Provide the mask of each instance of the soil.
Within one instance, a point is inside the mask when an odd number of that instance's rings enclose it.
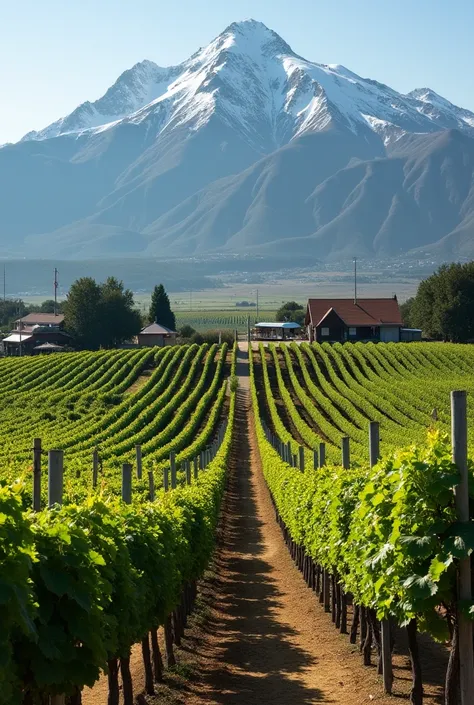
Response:
[[[229,471],[229,479],[213,566],[200,584],[200,596],[181,648],[175,650],[179,666],[165,674],[165,683],[157,687],[157,696],[141,700],[154,705],[306,705],[317,703],[341,705],[362,705],[366,703],[393,704],[394,699],[383,695],[381,681],[374,667],[363,667],[358,647],[350,645],[347,636],[340,635],[293,563],[282,538],[261,469],[251,415],[246,354],[241,350],[237,370],[240,382],[235,438]],[[441,679],[445,668],[446,651],[430,643],[422,644],[425,675],[425,705],[440,705],[442,701]],[[406,703],[411,680],[408,662],[404,652],[394,656],[395,676],[394,695]],[[82,697],[84,705],[107,705],[107,681],[103,679]],[[136,693],[143,689],[143,671],[140,648],[133,651],[131,667]]]

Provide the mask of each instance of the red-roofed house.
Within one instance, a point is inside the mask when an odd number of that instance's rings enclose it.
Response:
[[[309,299],[306,313],[305,322],[310,340],[321,342],[327,341],[334,342],[369,340],[388,342],[400,342],[400,331],[403,326],[401,314],[396,296],[392,298],[364,299]]]

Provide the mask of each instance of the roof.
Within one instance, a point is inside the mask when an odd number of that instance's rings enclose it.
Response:
[[[301,328],[301,326],[294,322],[263,322],[255,324],[254,328],[268,328],[292,329]]]
[[[387,325],[402,326],[403,324],[397,298],[357,299],[356,304],[353,299],[309,299],[306,317],[306,323],[310,322],[314,326],[318,326],[331,309],[336,313],[347,326],[376,326]]]
[[[18,320],[27,325],[33,325],[40,324],[47,325],[57,325],[61,324],[64,320],[64,315],[60,314],[56,315],[48,313],[31,313],[19,319]]]
[[[170,329],[157,323],[153,323],[141,330],[139,335],[144,335],[142,334],[149,335],[147,334],[154,335],[177,335],[177,332]]]
[[[34,350],[55,350],[60,351],[58,350],[63,350],[63,346],[62,346],[48,342],[35,346]]]
[[[25,342],[33,337],[32,335],[28,335],[17,333],[13,333],[7,337],[3,339],[3,342],[20,343],[21,341],[21,343]]]

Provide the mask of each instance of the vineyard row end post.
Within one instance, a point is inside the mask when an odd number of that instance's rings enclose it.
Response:
[[[299,468],[301,472],[304,472],[305,466],[305,460],[304,447],[300,445],[299,450]]]
[[[391,633],[390,623],[389,619],[381,619],[381,647],[382,669],[384,689],[385,693],[392,694],[393,673],[392,660]],[[378,422],[369,422],[369,460],[371,469],[377,464],[380,458],[380,427]]]
[[[142,450],[141,445],[136,445],[135,449],[136,455],[136,463],[137,475],[137,479],[141,480],[142,478]]]
[[[326,446],[324,442],[319,443],[319,467],[321,468],[325,466],[326,462]]]
[[[42,446],[42,442],[40,438],[35,438],[33,442],[33,486],[32,503],[34,511],[41,511],[41,466]]]
[[[122,466],[122,500],[127,504],[131,504],[132,498],[132,465],[129,463],[124,463]]]
[[[63,477],[64,455],[63,450],[50,450],[48,453],[48,506],[51,507],[56,504],[62,505],[63,499]]]
[[[99,461],[99,453],[97,447],[96,447],[93,452],[93,466],[92,481],[92,485],[94,489],[96,488],[98,483]]]
[[[342,439],[342,466],[345,470],[350,468],[350,441],[349,436],[343,436]]]
[[[63,450],[50,450],[48,453],[48,506],[51,507],[56,504],[61,506],[63,502],[63,483],[64,461],[64,455]],[[65,694],[59,694],[51,697],[51,705],[64,705],[65,701]]]
[[[452,458],[460,473],[460,483],[455,489],[456,506],[459,522],[468,523],[470,519],[469,510],[468,436],[467,429],[467,395],[465,391],[452,391],[451,396],[451,418]],[[472,622],[463,612],[459,610],[459,653],[461,705],[467,705],[472,702],[474,690],[474,659]],[[471,571],[471,557],[466,557],[459,562],[458,597],[459,601],[470,602],[472,598]]]
[[[170,455],[170,475],[171,489],[175,489],[176,487],[177,480],[176,475],[176,463],[175,452],[171,450]]]

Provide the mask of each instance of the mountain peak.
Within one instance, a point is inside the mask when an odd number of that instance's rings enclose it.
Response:
[[[254,19],[250,18],[231,23],[218,38],[233,36],[237,47],[243,40],[247,46],[250,43],[260,46],[265,54],[295,54],[291,48],[278,33],[269,28],[263,23]]]
[[[449,107],[453,107],[453,104],[445,98],[440,95],[430,88],[428,87],[424,87],[422,88],[417,88],[408,93],[407,96],[426,103],[430,103],[434,105],[441,105]]]

